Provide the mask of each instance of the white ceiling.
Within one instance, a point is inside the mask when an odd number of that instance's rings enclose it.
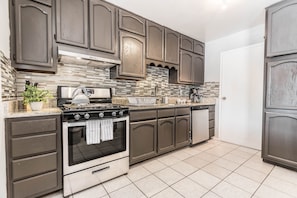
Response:
[[[260,24],[264,24],[265,14],[265,7],[266,7],[281,0],[107,0],[107,1],[140,15],[146,18],[190,36],[199,40],[206,42],[220,38],[236,32],[250,28]]]

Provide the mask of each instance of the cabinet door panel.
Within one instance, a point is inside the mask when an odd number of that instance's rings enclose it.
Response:
[[[131,164],[142,161],[143,160],[148,159],[156,155],[157,153],[156,143],[157,139],[157,122],[156,120],[152,120],[150,121],[146,121],[131,123],[130,126],[130,164]]]
[[[57,0],[56,3],[57,37],[57,42],[87,48],[88,46],[88,0]]]
[[[181,35],[181,48],[185,50],[190,51],[192,52],[194,48],[193,48],[194,46],[193,39],[184,35]]]
[[[192,82],[196,84],[203,84],[204,82],[204,57],[199,55],[193,55],[193,59],[192,72]]]
[[[191,74],[192,70],[193,58],[191,53],[185,51],[181,51],[180,65],[179,72],[179,79],[181,82],[185,82],[190,83],[191,81]]]
[[[169,118],[159,119],[158,122],[158,154],[164,153],[170,151],[174,149],[175,143],[174,137],[175,133],[175,118],[173,117]]]
[[[164,27],[152,22],[148,21],[147,20],[146,27],[147,34],[146,41],[146,56],[147,58],[159,61],[163,61],[164,59]]]
[[[124,30],[144,36],[145,36],[145,19],[142,18],[133,14],[123,10],[119,10],[119,28]]]
[[[190,116],[180,116],[176,117],[176,148],[184,146],[189,145],[189,140],[190,122]]]
[[[194,40],[194,45],[193,49],[194,53],[201,54],[199,55],[204,55],[204,44],[201,42]]]
[[[122,63],[120,67],[120,75],[134,77],[145,78],[146,72],[145,57],[144,59],[145,49],[145,41],[144,37],[138,36],[131,33],[124,32],[120,32],[120,57],[122,61]]]
[[[288,54],[295,53],[297,52],[297,19],[296,21],[297,15],[297,0],[291,1],[286,1],[268,9],[267,12],[267,56],[269,57]]]
[[[264,158],[272,159],[278,162],[288,165],[292,165],[297,169],[297,148],[296,144],[297,140],[297,114],[289,114],[274,112],[266,112],[265,115],[264,145],[263,148]]]
[[[287,60],[272,62],[267,62],[267,83],[266,104],[266,108],[274,108],[293,109],[297,109],[297,59],[290,59],[292,60]]]
[[[179,44],[179,40],[180,36],[179,33],[173,31],[166,28],[165,29],[165,62],[176,64],[178,65],[179,63],[179,48],[180,48]]]
[[[16,63],[34,65],[39,65],[40,68],[51,68],[53,64],[53,45],[52,38],[53,34],[52,29],[52,19],[51,8],[47,6],[40,4],[27,0],[20,0],[15,2],[15,16],[16,48]]]
[[[115,7],[100,0],[90,0],[89,16],[90,20],[90,48],[92,49],[110,53],[115,53],[115,49],[116,23],[116,11]]]

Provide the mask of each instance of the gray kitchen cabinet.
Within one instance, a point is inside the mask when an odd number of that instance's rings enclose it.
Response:
[[[192,82],[192,76],[193,58],[193,54],[187,51],[181,50],[180,57],[179,77],[179,82],[185,83],[189,83],[188,84]]]
[[[122,64],[114,67],[110,69],[110,72],[111,78],[119,78],[136,80],[140,79],[144,79],[146,75],[145,54],[145,38],[141,36],[132,33],[121,31],[120,32],[120,58],[122,62]]]
[[[167,63],[176,64],[174,65],[179,65],[179,57],[180,39],[180,34],[174,31],[167,28],[165,28],[165,52],[164,61]]]
[[[157,143],[158,150],[158,154],[166,153],[175,149],[175,115],[174,108],[169,108],[171,109],[162,109],[158,110],[158,145]]]
[[[184,108],[177,108],[175,109],[176,121],[176,127],[175,142],[176,148],[178,148],[186,146],[190,144],[190,108],[186,107],[182,107]]]
[[[266,108],[286,109],[297,110],[297,70],[297,56],[289,57],[285,56],[283,57],[271,60],[267,60],[266,69],[267,74],[266,101]]]
[[[89,35],[88,28],[88,0],[56,0],[56,16],[57,38],[57,42],[86,48],[88,48],[88,33]]]
[[[193,47],[193,52],[197,54],[204,55],[205,47],[204,43],[200,42],[196,40],[194,40]]]
[[[130,165],[139,162],[153,157],[157,155],[157,120],[155,119],[156,120],[151,120],[134,122],[130,123]]]
[[[266,43],[266,53],[267,57],[271,57],[280,55],[284,55],[288,54],[297,53],[297,11],[296,13],[297,7],[297,0],[285,0],[287,1],[282,1],[267,8],[266,27],[267,32],[266,33],[267,42]]]
[[[194,48],[194,40],[191,38],[184,35],[181,35],[181,49],[186,50],[192,52],[193,52]]]
[[[7,190],[9,198],[38,197],[58,190],[62,188],[62,163],[61,140],[61,119],[59,115],[53,115],[51,116],[41,116],[17,118],[9,118],[5,119],[6,139],[6,153],[7,175]]]
[[[265,161],[269,161],[275,163],[281,164],[292,168],[297,169],[297,149],[296,145],[297,139],[297,116],[296,112],[292,114],[293,113],[287,112],[276,111],[274,112],[265,112],[265,128],[263,138],[263,148],[262,155]]]
[[[90,34],[90,49],[96,50],[113,54],[116,53],[116,42],[115,44],[116,36],[116,8],[113,6],[103,1],[99,0],[90,0],[89,3],[89,12]]]
[[[145,28],[146,24],[145,23],[145,19],[141,17],[126,11],[121,9],[119,9],[119,29],[131,32],[132,33],[138,34],[142,36],[144,36],[146,35]]]
[[[57,50],[54,46],[53,39],[53,20],[52,9],[50,5],[46,5],[47,1],[43,4],[36,2],[28,0],[16,0],[12,1],[10,14],[12,22],[11,28],[12,32],[11,40],[12,44],[11,46],[12,62],[13,66],[17,69],[37,71],[48,72],[56,72],[57,56]]]
[[[203,84],[204,82],[204,56],[199,55],[195,54],[192,54],[193,58],[193,62],[191,74],[192,74],[191,78],[191,82],[195,84]]]
[[[215,105],[211,105],[210,107],[209,105],[209,136],[210,138],[214,136],[215,134],[215,127],[214,129],[215,125]]]
[[[164,59],[164,27],[160,25],[150,21],[147,21],[146,24],[146,58],[159,61],[163,61]]]

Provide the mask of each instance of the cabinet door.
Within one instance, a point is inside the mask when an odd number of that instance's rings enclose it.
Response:
[[[120,68],[119,75],[130,77],[143,78],[145,78],[146,73],[145,56],[144,58],[145,50],[145,41],[144,37],[138,36],[134,34],[120,31],[120,58],[122,61],[122,65],[121,63]]]
[[[189,145],[190,141],[189,141],[190,123],[190,116],[188,115],[186,116],[180,116],[176,117],[176,148],[182,147],[188,145]]]
[[[195,84],[203,84],[204,82],[204,57],[199,55],[193,54],[193,58],[192,73],[191,71],[192,75],[192,82]]]
[[[179,48],[180,48],[179,44],[180,34],[167,28],[165,28],[165,62],[166,62],[178,65],[179,63]]]
[[[296,169],[297,167],[297,145],[296,147],[297,141],[297,114],[292,114],[276,112],[265,112],[265,125],[263,147],[263,158],[285,165],[290,166]]]
[[[267,63],[267,70],[266,103],[266,107],[269,108],[292,109],[297,109],[297,58],[293,59],[277,61],[272,61]]]
[[[179,80],[180,82],[191,83],[192,79],[191,78],[191,74],[192,70],[193,60],[192,53],[182,50],[181,51],[180,59],[179,76]]]
[[[53,66],[53,43],[52,36],[53,38],[52,25],[52,17],[51,8],[47,6],[27,0],[19,0],[15,2],[15,31],[16,51],[15,62],[19,64],[37,65],[42,70],[50,70]]]
[[[175,145],[175,139],[174,141],[175,131],[175,118],[173,117],[168,118],[158,119],[158,154],[160,154],[173,150]]]
[[[295,53],[297,52],[297,12],[296,13],[297,7],[297,0],[293,0],[289,1],[284,1],[267,9],[267,17],[266,21],[267,27],[267,56],[269,57],[288,54]]]
[[[157,155],[157,148],[156,144],[157,140],[157,121],[155,120],[151,120],[149,121],[144,121],[132,123],[130,123],[130,164],[132,164],[148,159]]]
[[[115,49],[116,47],[115,41],[116,39],[116,8],[113,6],[100,0],[90,0],[89,10],[90,30],[90,49],[92,49],[104,52],[111,53],[116,53]]]
[[[164,27],[155,23],[148,21],[147,20],[146,27],[147,34],[146,39],[146,45],[147,43],[146,50],[146,58],[147,58],[159,61],[163,61],[164,59]]]
[[[194,45],[193,49],[194,53],[201,54],[199,55],[204,55],[204,49],[205,51],[204,46],[205,45],[201,42],[194,40]]]
[[[119,28],[133,33],[138,34],[142,36],[145,36],[145,19],[135,15],[129,12],[123,10],[119,10]]]
[[[184,35],[181,35],[181,49],[188,50],[186,51],[190,51],[192,52],[194,48],[194,43],[193,39]]]
[[[57,42],[81,47],[88,48],[88,0],[56,0],[56,15],[57,37]]]

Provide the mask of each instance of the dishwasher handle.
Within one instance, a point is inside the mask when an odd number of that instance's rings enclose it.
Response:
[[[191,110],[204,110],[209,109],[208,106],[195,106],[191,107]]]

